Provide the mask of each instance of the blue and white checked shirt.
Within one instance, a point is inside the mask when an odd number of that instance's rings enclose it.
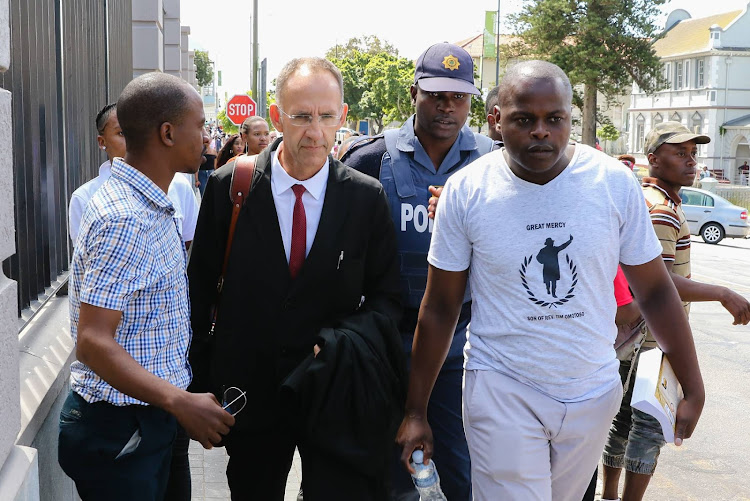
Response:
[[[114,339],[146,370],[182,389],[187,388],[192,376],[187,356],[191,338],[190,315],[186,269],[187,256],[173,206],[165,193],[143,174],[118,158],[113,163],[111,177],[96,193],[86,208],[81,223],[79,238],[73,254],[69,288],[71,335],[76,342],[81,302],[123,312]],[[89,402],[105,401],[115,405],[146,404],[113,388],[83,363],[76,361],[71,365],[71,388]]]

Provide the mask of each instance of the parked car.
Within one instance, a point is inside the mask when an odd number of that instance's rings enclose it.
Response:
[[[750,232],[750,226],[748,222],[748,210],[743,207],[737,206],[720,196],[705,190],[685,187],[680,190],[680,195],[682,199],[682,207],[692,234],[701,236],[705,243],[716,244],[726,237],[733,238],[746,238]]]

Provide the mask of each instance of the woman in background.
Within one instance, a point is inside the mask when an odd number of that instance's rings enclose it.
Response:
[[[215,168],[218,168],[227,163],[231,159],[236,156],[243,153],[245,146],[243,141],[239,134],[234,134],[229,137],[224,145],[218,153],[216,160]]]
[[[244,120],[239,129],[241,138],[245,145],[245,152],[249,155],[254,155],[258,154],[270,144],[270,133],[268,124],[264,118],[257,116],[253,116]]]

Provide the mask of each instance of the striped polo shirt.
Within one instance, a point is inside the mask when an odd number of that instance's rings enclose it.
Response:
[[[691,237],[689,227],[682,209],[680,196],[669,186],[658,178],[644,177],[642,187],[654,230],[662,246],[662,257],[665,262],[672,262],[672,272],[686,278],[691,278],[690,257],[690,251]],[[689,314],[690,302],[683,302],[684,310]],[[653,340],[649,333],[649,340]]]

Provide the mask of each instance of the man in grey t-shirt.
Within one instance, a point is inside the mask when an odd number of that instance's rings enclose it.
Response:
[[[464,398],[464,420],[472,462],[472,482],[475,499],[581,499],[602,449],[608,428],[622,395],[613,346],[615,304],[611,287],[619,261],[637,297],[644,302],[643,313],[683,385],[685,400],[678,407],[676,444],[690,436],[701,413],[705,395],[690,330],[682,312],[680,300],[660,258],[660,247],[654,235],[641,194],[619,162],[585,145],[568,145],[572,91],[566,75],[550,62],[529,61],[510,68],[501,84],[500,116],[505,148],[483,157],[448,180],[442,193],[428,260],[431,266],[414,342],[406,415],[396,440],[403,446],[402,461],[409,470],[408,458],[415,448],[424,448],[426,461],[432,453],[432,438],[425,411],[432,384],[445,355],[471,269],[472,317],[466,351]],[[568,246],[559,249],[559,273],[552,273],[557,289],[553,298],[543,264],[535,258],[548,239]]]

